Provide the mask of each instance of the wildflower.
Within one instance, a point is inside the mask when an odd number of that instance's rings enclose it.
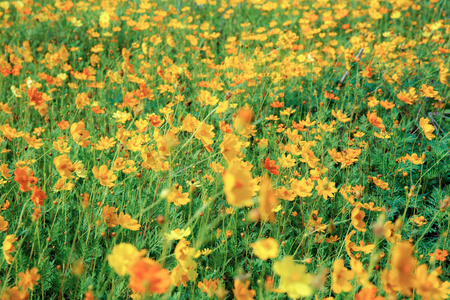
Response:
[[[243,281],[236,279],[234,282],[234,287],[233,291],[234,295],[237,300],[253,300],[255,295],[256,295],[256,291],[251,289],[249,289],[250,281],[248,280]]]
[[[11,255],[10,253],[14,251],[15,250],[15,246],[13,244],[15,241],[15,234],[11,234],[6,236],[3,242],[3,252],[5,259],[8,264],[10,264],[12,263],[14,259]]]
[[[21,272],[18,274],[19,278],[19,281],[18,286],[26,290],[27,289],[34,290],[34,285],[37,285],[37,281],[42,277],[38,274],[38,269],[35,267],[30,270],[26,270],[25,273]]]
[[[214,127],[213,125],[208,125],[204,123],[200,123],[202,124],[198,127],[196,132],[194,136],[198,139],[206,146],[213,144],[213,139],[215,135],[214,131],[213,133]]]
[[[234,161],[230,163],[228,169],[224,171],[222,177],[224,184],[224,190],[226,197],[227,203],[236,207],[241,207],[246,206],[248,207],[253,205],[252,197],[253,193],[252,184],[251,182],[252,178],[250,171],[243,169],[239,161]]]
[[[75,177],[72,174],[75,170],[74,166],[71,161],[66,154],[63,155],[61,155],[54,158],[53,162],[57,170],[62,178],[67,179],[71,179]]]
[[[344,260],[342,259],[338,259],[333,263],[332,284],[332,289],[334,293],[339,294],[342,292],[348,292],[352,290],[353,286],[350,282],[354,277],[355,275],[354,271],[348,270],[344,265]]]
[[[449,251],[445,250],[436,249],[434,253],[429,254],[431,260],[432,258],[438,261],[446,261],[446,257],[448,256],[448,252]]]
[[[116,174],[115,176],[113,170],[108,170],[108,168],[106,165],[102,165],[99,170],[95,165],[92,170],[95,178],[99,180],[101,185],[109,187],[113,187],[115,184],[114,182],[117,178]]]
[[[351,213],[351,222],[354,227],[359,231],[361,232],[365,232],[366,230],[365,226],[367,225],[362,221],[365,216],[365,212],[361,210],[361,205],[362,204],[358,203],[360,205],[356,205],[353,209]]]
[[[107,225],[109,227],[113,227],[117,226],[118,222],[118,216],[115,212],[117,211],[117,208],[111,207],[108,206],[110,205],[106,205],[102,210],[102,217],[104,221]]]
[[[335,188],[335,184],[334,182],[330,182],[328,181],[328,177],[326,177],[322,180],[323,179],[319,179],[317,180],[318,184],[315,188],[317,191],[319,196],[323,196],[323,197],[326,201],[328,198],[329,197],[333,198],[335,193],[337,192],[337,189]]]
[[[8,221],[5,220],[4,217],[0,216],[0,231],[6,231],[8,227],[8,223],[9,225]]]
[[[90,143],[90,133],[85,128],[85,124],[82,120],[80,122],[72,124],[70,128],[70,132],[74,141],[80,146],[84,148],[86,148]]]
[[[261,220],[265,221],[269,221],[273,224],[275,221],[275,215],[273,210],[278,204],[278,200],[275,193],[272,189],[271,181],[269,177],[265,176],[262,181],[261,184],[259,199],[259,208]]]
[[[412,290],[416,284],[416,278],[414,272],[416,268],[417,264],[417,260],[413,256],[413,247],[410,243],[406,241],[401,242],[397,243],[392,251],[390,264],[392,269],[389,272],[389,277],[390,281],[394,284],[396,290],[406,296],[411,295]]]
[[[177,206],[181,206],[186,204],[190,202],[189,195],[189,193],[183,193],[182,190],[182,186],[178,184],[175,184],[172,189],[171,193],[169,194],[167,199],[169,203],[173,203]]]
[[[129,283],[130,287],[134,293],[138,293],[144,295],[150,295],[153,293],[160,294],[164,294],[168,290],[172,283],[169,271],[163,268],[155,261],[149,258],[142,258],[131,266],[129,269],[130,278]]]
[[[8,164],[2,164],[0,167],[0,172],[3,177],[3,178],[8,179],[10,178],[8,177],[11,177],[10,173],[8,172],[12,171],[8,168]]]
[[[270,237],[269,238],[261,240],[255,243],[251,243],[250,245],[253,249],[253,251],[257,257],[258,257],[264,261],[270,258],[275,258],[278,256],[279,246],[277,242],[274,238]]]
[[[395,233],[395,228],[391,221],[389,221],[385,223],[383,227],[383,234],[384,236],[389,242],[394,244],[401,239],[401,235]]]
[[[437,98],[435,97],[439,95],[438,91],[434,91],[434,90],[433,86],[427,85],[428,84],[423,84],[420,90],[422,96],[430,98]]]
[[[382,130],[383,132],[385,129],[385,125],[383,124],[383,120],[379,117],[377,115],[376,111],[371,112],[373,113],[367,113],[367,118],[370,124]]]
[[[240,153],[241,144],[238,137],[236,135],[232,134],[225,134],[223,142],[220,145],[220,147],[221,153],[224,157],[228,164],[229,163],[238,157],[236,156],[241,154]]]
[[[332,114],[335,118],[344,123],[351,121],[351,118],[348,118],[347,115],[343,114],[340,109],[339,111],[338,109],[337,113],[335,110],[332,110]]]
[[[450,282],[447,281],[443,282],[437,277],[442,274],[442,269],[439,267],[429,273],[428,272],[428,268],[426,264],[422,264],[417,267],[416,272],[417,283],[415,287],[415,293],[419,294],[424,299],[447,299],[450,295]]]
[[[415,218],[414,217],[413,221],[417,226],[421,226],[427,223],[427,221],[423,216],[419,216]]]
[[[279,166],[275,165],[275,161],[271,160],[269,159],[271,158],[266,158],[266,160],[264,162],[264,166],[271,174],[278,175],[279,173],[278,168],[279,170]]]
[[[185,229],[180,229],[178,228],[174,230],[171,231],[169,235],[169,233],[165,233],[165,237],[169,240],[180,240],[190,235],[191,233],[191,231],[189,227]]]
[[[141,226],[136,219],[132,219],[131,216],[122,212],[120,212],[117,218],[117,225],[118,223],[121,227],[134,231],[138,231]]]
[[[432,140],[435,136],[433,133],[435,129],[434,126],[430,125],[430,122],[428,118],[420,118],[419,124],[423,131],[425,136],[428,140]]]
[[[138,249],[131,244],[125,243],[121,243],[114,246],[111,253],[107,257],[108,264],[110,265],[119,276],[123,276],[129,273],[129,268],[135,264],[138,260],[142,258],[146,251],[144,250],[139,251]]]
[[[33,192],[31,196],[31,200],[35,205],[36,206],[42,206],[44,205],[44,201],[47,197],[46,193],[36,186],[33,187]]]
[[[208,297],[212,298],[217,290],[219,281],[219,279],[217,279],[211,280],[213,279],[206,280],[208,279],[203,279],[203,281],[199,281],[197,286],[202,292],[207,294],[208,296]]]
[[[307,274],[305,265],[299,265],[295,264],[292,256],[286,256],[280,261],[276,261],[273,266],[274,273],[281,277],[280,284],[277,290],[282,293],[287,293],[288,297],[293,298],[308,297],[312,295],[313,291],[311,284],[311,275]]]
[[[33,186],[37,183],[37,179],[34,175],[34,171],[32,171],[29,167],[25,166],[26,167],[21,167],[17,168],[14,172],[15,177],[14,179],[18,184],[19,182],[19,187],[20,191],[25,192],[30,191]]]
[[[302,197],[308,197],[312,195],[312,191],[315,185],[311,178],[307,179],[303,178],[301,180],[293,179],[291,182],[291,190],[296,193],[297,196]]]
[[[369,284],[365,286],[355,295],[355,300],[381,300],[386,299],[382,296],[376,296],[378,289],[377,291],[377,287],[376,287],[371,284]]]
[[[107,150],[113,147],[116,143],[115,139],[113,136],[112,138],[106,137],[101,137],[98,143],[94,146],[96,150]]]

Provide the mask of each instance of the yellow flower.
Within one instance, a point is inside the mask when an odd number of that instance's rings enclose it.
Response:
[[[417,281],[414,273],[417,265],[417,261],[412,254],[414,250],[412,245],[406,241],[402,241],[395,245],[391,255],[391,269],[389,272],[389,280],[395,285],[395,290],[406,296],[412,296],[412,291],[415,286]]]
[[[9,225],[8,221],[5,220],[4,217],[0,216],[0,231],[6,231],[8,227],[8,223]]]
[[[261,220],[266,221],[273,223],[275,222],[275,218],[274,209],[278,204],[278,200],[276,196],[276,193],[272,190],[272,186],[270,178],[266,174],[261,183],[260,193],[259,198],[259,209]]]
[[[131,244],[125,243],[120,243],[119,245],[115,245],[111,253],[107,257],[108,263],[120,277],[130,273],[129,272],[128,269],[138,261],[144,256],[146,251],[144,250],[139,251],[138,249]]]
[[[359,231],[361,232],[365,232],[366,230],[365,226],[367,225],[363,222],[363,218],[365,217],[365,212],[360,209],[362,205],[359,202],[353,209],[351,213],[351,222],[354,227]]]
[[[224,190],[226,197],[227,202],[231,205],[238,207],[248,207],[253,205],[252,197],[253,193],[252,182],[251,184],[252,178],[250,171],[242,168],[240,161],[233,161],[225,171],[222,177],[224,184]]]
[[[117,219],[117,224],[121,225],[122,227],[133,231],[138,231],[141,226],[136,219],[132,219],[131,216],[122,212],[120,212]]]
[[[282,293],[287,293],[288,297],[292,298],[296,298],[307,297],[311,296],[313,292],[311,285],[311,275],[307,274],[305,265],[299,265],[295,264],[292,256],[285,256],[282,261],[276,261],[273,266],[274,273],[280,276],[280,284],[277,290]]]
[[[201,124],[196,131],[194,136],[198,139],[206,146],[208,146],[212,144],[213,143],[213,139],[215,135],[214,131],[213,133],[214,127],[213,125],[208,125],[204,123],[201,123]]]
[[[115,184],[114,182],[117,178],[116,174],[115,176],[113,170],[108,170],[108,168],[106,165],[102,165],[99,170],[95,165],[92,170],[95,178],[99,180],[101,185],[109,187],[113,187]]]
[[[172,230],[170,234],[166,233],[165,232],[165,237],[169,240],[180,240],[190,235],[191,233],[191,231],[189,227],[185,229],[180,229],[178,228],[174,230]]]
[[[171,192],[169,194],[167,199],[169,203],[173,203],[172,202],[177,206],[181,206],[186,204],[190,202],[189,195],[189,193],[183,193],[182,190],[182,186],[176,183],[173,187]]]
[[[14,258],[9,254],[15,250],[15,246],[13,244],[15,241],[15,234],[11,234],[13,235],[7,235],[3,243],[3,252],[5,259],[8,264],[10,264],[12,263],[14,259]]]
[[[428,118],[420,118],[419,124],[423,131],[425,135],[425,136],[428,140],[432,140],[435,136],[433,133],[435,129],[434,126],[430,125],[430,122]]]
[[[79,145],[84,148],[86,148],[90,143],[90,136],[91,138],[89,131],[85,130],[85,124],[82,120],[80,122],[72,124],[70,128],[70,132],[74,141]]]
[[[315,188],[316,189],[319,196],[324,196],[322,197],[326,200],[329,198],[327,197],[333,198],[335,193],[337,192],[337,189],[335,188],[335,184],[334,182],[330,182],[328,181],[328,177],[326,177],[322,180],[323,179],[319,179],[317,180],[318,184]]]
[[[240,153],[241,144],[238,137],[236,135],[232,134],[226,134],[223,141],[220,145],[220,150],[226,161],[229,163],[238,157],[236,156],[241,154]]]
[[[348,270],[344,265],[344,260],[342,259],[338,259],[333,263],[332,284],[332,289],[334,293],[338,294],[342,292],[348,292],[352,290],[353,286],[350,282],[354,277],[355,275],[354,271]]]
[[[265,261],[266,260],[270,258],[276,258],[278,255],[279,250],[279,246],[277,242],[274,238],[270,237],[269,238],[262,240],[259,241],[255,243],[251,243],[250,245],[253,249],[253,251],[257,257]]]

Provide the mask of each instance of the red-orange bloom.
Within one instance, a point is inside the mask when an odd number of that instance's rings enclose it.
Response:
[[[31,191],[31,187],[37,184],[37,177],[34,177],[34,171],[33,171],[28,167],[26,166],[21,168],[17,168],[14,172],[15,177],[14,180],[20,185],[19,187],[20,191],[24,192]]]
[[[34,186],[33,189],[33,193],[31,196],[31,200],[35,205],[36,206],[42,206],[44,205],[44,201],[47,197],[46,193],[43,191],[42,191],[40,187]]]
[[[278,175],[279,173],[278,168],[279,170],[279,166],[277,166],[273,160],[270,160],[270,158],[266,158],[266,160],[264,162],[264,166],[271,174]]]
[[[28,95],[30,99],[31,104],[34,106],[38,107],[42,105],[45,101],[42,96],[43,96],[43,93],[39,92],[38,93],[38,88],[34,87],[30,87],[28,90]]]
[[[163,268],[155,261],[149,258],[142,258],[129,269],[130,278],[129,285],[133,292],[135,293],[151,295],[153,293],[160,294],[164,294],[169,288],[172,284],[170,274],[168,270]]]

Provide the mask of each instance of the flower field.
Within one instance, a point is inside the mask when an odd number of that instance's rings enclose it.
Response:
[[[445,0],[139,0],[42,0],[0,1],[0,281],[0,299],[241,299],[446,299],[450,297],[450,85],[450,2]]]

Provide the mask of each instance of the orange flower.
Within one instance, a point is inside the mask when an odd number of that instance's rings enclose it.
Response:
[[[371,112],[373,113],[367,113],[367,117],[370,124],[382,130],[383,131],[385,131],[385,125],[383,124],[383,120],[379,117],[377,115],[376,111]]]
[[[38,88],[34,87],[30,87],[28,90],[28,95],[30,99],[31,105],[34,106],[38,107],[42,105],[45,101],[45,99],[43,99],[43,94],[42,92],[38,92]]]
[[[20,191],[25,192],[30,191],[32,186],[33,186],[37,183],[37,179],[34,175],[34,171],[32,171],[29,167],[25,166],[24,167],[18,168],[14,171],[15,178],[13,179],[20,185],[19,187]]]
[[[203,281],[198,282],[198,287],[200,290],[208,295],[208,297],[212,298],[218,287],[218,285],[219,279],[213,279],[215,280],[209,279],[210,280],[204,279],[203,280]]]
[[[102,213],[102,217],[104,221],[107,225],[109,227],[115,227],[118,223],[118,216],[115,212],[117,211],[117,208],[111,207],[108,206],[110,205],[107,205],[103,208]]]
[[[172,283],[169,271],[163,268],[155,261],[149,258],[143,258],[130,267],[129,271],[130,277],[129,282],[129,286],[134,293],[138,293],[144,295],[150,295],[153,293],[159,294],[163,294],[167,292]]]
[[[31,196],[31,200],[35,205],[36,206],[42,206],[44,205],[44,201],[47,197],[46,193],[43,191],[42,191],[40,187],[34,186],[33,189],[33,193]]]
[[[278,168],[279,170],[279,166],[277,166],[273,160],[270,160],[270,158],[266,158],[266,160],[264,162],[264,166],[271,174],[278,175],[279,173]]]
[[[75,177],[71,173],[75,171],[75,168],[71,161],[67,155],[68,154],[63,154],[65,155],[61,155],[54,158],[53,162],[55,166],[61,177],[67,179],[71,179]]]
[[[446,257],[448,256],[448,252],[449,251],[445,250],[436,249],[434,253],[429,254],[430,258],[430,261],[433,258],[438,261],[446,261]]]
[[[37,281],[42,277],[38,274],[38,269],[35,267],[30,270],[26,270],[25,273],[21,272],[18,274],[19,278],[19,281],[18,286],[21,287],[26,290],[27,289],[34,290],[34,285],[37,285]]]
[[[256,295],[256,291],[251,289],[249,289],[250,282],[251,281],[247,280],[244,282],[238,279],[234,281],[234,287],[233,291],[234,295],[237,300],[253,300],[255,295]]]

